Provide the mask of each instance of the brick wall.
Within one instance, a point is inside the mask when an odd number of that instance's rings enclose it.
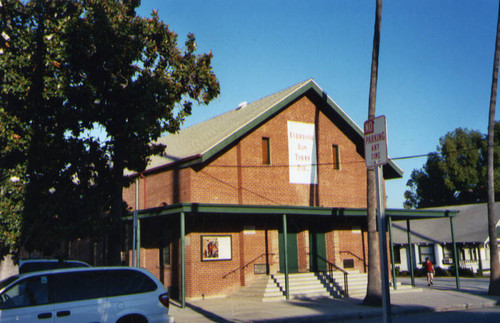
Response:
[[[178,170],[174,169],[154,174],[150,174],[140,179],[139,188],[140,209],[181,202],[215,203],[228,204],[289,205],[345,207],[366,207],[366,169],[362,157],[357,153],[355,144],[326,116],[305,96],[253,131],[239,142],[202,167],[190,168]],[[318,185],[290,184],[289,179],[287,125],[287,120],[316,124],[317,138]],[[271,165],[262,165],[262,137],[270,137],[271,153]],[[333,169],[332,145],[339,146],[341,166],[339,170]],[[133,183],[124,193],[124,198],[133,209],[134,204],[135,188]]]
[[[319,206],[331,207],[366,208],[366,170],[363,158],[358,154],[355,144],[307,97],[302,97],[204,165],[181,169],[173,169],[147,174],[139,179],[139,208],[144,209],[181,202],[228,204]],[[279,254],[278,231],[281,221],[274,219],[269,221],[263,215],[245,216],[200,215],[186,217],[186,297],[195,298],[226,295],[250,283],[261,276],[254,274],[254,264],[268,264],[271,273],[279,271]],[[316,127],[317,160],[318,164],[318,185],[291,184],[289,180],[287,121],[314,123]],[[353,232],[353,228],[327,223],[331,230],[326,233],[327,259],[341,266],[347,255],[339,251],[347,250],[366,259],[366,233]],[[140,264],[161,277],[166,286],[179,285],[180,274],[176,271],[181,261],[176,257],[171,268],[160,268],[159,263],[159,248],[153,243],[143,245],[144,250]],[[230,235],[232,243],[232,259],[225,261],[201,261],[201,236],[207,234]],[[307,271],[309,267],[309,246],[307,220],[304,220],[298,233],[298,258],[300,271]],[[271,165],[262,165],[262,137],[270,138],[271,156]],[[135,188],[133,184],[124,191],[124,198],[130,206],[134,208]],[[332,145],[338,146],[340,151],[340,169],[333,169]],[[143,235],[155,236],[155,229],[143,226]],[[172,253],[179,254],[179,243],[177,239],[172,245]],[[364,272],[362,261],[355,261],[355,269]],[[353,226],[362,227],[363,220]]]
[[[273,266],[274,262],[271,232],[276,231],[274,228],[256,224],[255,218],[250,215],[251,219],[217,215],[203,215],[192,217],[187,217],[186,224],[190,227],[189,240],[189,246],[186,242],[186,275],[191,279],[186,279],[186,296],[190,298],[196,298],[228,295],[243,286],[249,285],[262,274],[254,274],[255,265],[267,264]],[[231,236],[232,249],[231,260],[202,261],[202,235]]]
[[[366,231],[362,231],[359,226],[354,225],[350,228],[343,228],[338,231],[339,241],[338,245],[339,253],[339,262],[338,262],[341,267],[344,267],[344,260],[353,261],[354,268],[344,268],[347,270],[357,270],[360,272],[364,272],[364,261],[360,259],[364,259],[367,265],[367,235]]]

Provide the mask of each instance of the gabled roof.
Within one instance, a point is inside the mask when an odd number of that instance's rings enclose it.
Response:
[[[174,166],[185,167],[205,162],[221,151],[237,141],[286,107],[291,103],[306,94],[312,95],[322,107],[323,112],[344,125],[344,130],[359,147],[363,147],[364,134],[360,127],[320,88],[314,80],[310,79],[250,103],[243,107],[235,109],[193,126],[184,129],[175,134],[171,134],[161,138],[157,142],[168,146],[162,156],[153,156],[146,170],[148,172]],[[388,165],[384,166],[384,178],[397,178],[402,177],[402,170],[391,160]],[[363,156],[363,148],[358,149]]]
[[[452,210],[460,212],[453,218],[454,233],[456,242],[465,243],[485,243],[488,239],[488,226],[487,203],[440,207],[432,208],[432,210]],[[411,238],[412,243],[452,243],[451,235],[450,220],[445,218],[440,219],[434,219],[416,220],[410,222]],[[399,244],[407,244],[406,222],[395,221],[392,226],[393,242]],[[495,222],[497,225],[500,218],[500,201],[495,204]]]

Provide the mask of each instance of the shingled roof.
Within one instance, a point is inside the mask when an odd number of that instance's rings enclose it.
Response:
[[[432,208],[434,210],[454,210],[459,212],[453,219],[455,241],[461,243],[484,243],[488,241],[487,203],[467,205],[451,206]],[[412,243],[417,243],[421,244],[428,243],[452,243],[450,223],[449,218],[441,218],[439,219],[429,219],[415,220],[410,222],[411,236]],[[393,242],[397,244],[407,244],[406,221],[395,221],[392,226]],[[495,204],[495,221],[498,225],[500,218],[500,201]]]
[[[354,141],[362,147],[364,135],[361,129],[317,84],[313,79],[309,79],[241,107],[232,110],[196,125],[183,129],[176,134],[170,134],[160,138],[157,142],[166,145],[166,149],[163,155],[152,157],[145,172],[153,171],[172,166],[185,167],[205,162],[216,154],[241,138],[289,105],[293,101],[306,94],[313,96],[320,104],[324,113],[333,118],[339,117],[338,121],[343,123]],[[401,178],[403,171],[391,160],[384,168],[384,178]],[[361,148],[360,154],[364,153]]]

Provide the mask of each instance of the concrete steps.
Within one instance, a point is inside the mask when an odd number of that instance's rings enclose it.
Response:
[[[259,300],[263,302],[280,301],[284,299],[283,293],[280,290],[274,281],[270,276],[267,275],[260,278],[252,284],[248,286],[242,288],[237,291],[230,296],[235,297],[245,297],[252,298],[255,300]]]
[[[324,273],[311,273],[299,273],[289,274],[289,293],[290,299],[303,298],[311,298],[326,297],[343,298],[345,289],[344,282],[344,275],[341,271],[332,273],[333,282],[330,282],[328,274]],[[243,297],[251,299],[254,301],[269,302],[285,300],[285,275],[280,273],[279,274],[267,275],[260,278],[249,286],[243,287],[229,297]],[[348,287],[349,297],[362,299],[366,296],[367,280],[367,274],[353,271],[348,273]],[[391,286],[390,290],[391,294],[417,290],[409,285],[402,285],[398,281],[396,291]]]
[[[310,272],[308,273],[299,273],[289,274],[289,295],[290,299],[299,298],[332,297],[325,287],[314,273]],[[285,285],[285,275],[280,273],[271,275],[272,278],[284,295],[286,290]]]

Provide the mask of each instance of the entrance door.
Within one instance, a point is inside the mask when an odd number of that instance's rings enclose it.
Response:
[[[326,241],[325,234],[324,232],[319,232],[312,230],[309,233],[310,260],[310,271],[315,272],[322,271],[326,271],[327,269]]]
[[[299,273],[298,262],[298,257],[297,236],[297,232],[287,232],[287,237],[288,271],[290,273]],[[285,272],[284,259],[285,259],[284,242],[284,236],[283,232],[279,232],[279,246],[280,268],[280,272],[283,273]]]

